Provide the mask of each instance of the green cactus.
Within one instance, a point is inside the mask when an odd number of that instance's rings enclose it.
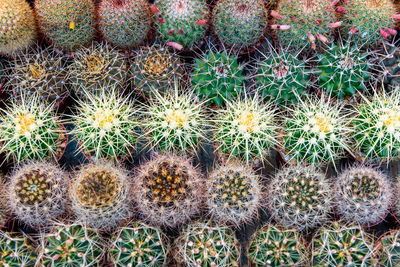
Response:
[[[191,75],[191,81],[197,96],[201,99],[207,100],[208,104],[215,103],[218,107],[224,104],[226,100],[235,100],[240,94],[244,92],[244,85],[245,77],[243,73],[243,66],[237,62],[237,57],[233,55],[229,55],[227,51],[217,52],[211,50],[201,58],[196,58]]]
[[[22,51],[33,44],[37,36],[37,27],[33,11],[28,3],[24,0],[5,0],[0,2],[0,19],[1,23],[0,32],[0,54],[7,55],[12,55]]]
[[[379,262],[382,266],[394,267],[400,265],[400,231],[398,230],[392,230],[381,237],[378,242],[379,242],[377,246],[378,250],[378,254]]]
[[[152,21],[152,15],[150,11],[149,5],[146,0],[104,0],[100,2],[97,10],[99,30],[106,41],[118,47],[125,49],[135,48],[144,43],[150,32]]]
[[[157,228],[155,228],[140,222],[136,222],[131,225],[119,229],[114,237],[113,237],[111,246],[109,252],[113,265],[118,267],[131,266],[153,267],[166,266],[167,264],[167,256],[169,249],[166,236]]]
[[[13,267],[34,267],[37,257],[35,248],[33,242],[29,239],[27,235],[14,233],[0,232],[0,263],[2,266]]]
[[[156,0],[152,6],[152,10],[156,19],[155,21],[157,33],[164,41],[177,43],[185,49],[193,49],[194,47],[199,45],[204,38],[208,28],[207,20],[209,19],[209,8],[205,0]]]

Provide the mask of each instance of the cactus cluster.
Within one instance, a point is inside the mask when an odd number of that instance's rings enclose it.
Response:
[[[124,49],[135,48],[143,43],[149,35],[151,29],[152,19],[149,5],[146,0],[104,0],[100,2],[97,10],[98,24],[99,29],[102,35],[107,42]]]
[[[378,252],[377,251],[379,263],[382,266],[394,267],[400,265],[400,231],[398,230],[392,230],[387,233],[380,238],[377,246]]]
[[[31,239],[27,236],[23,234],[15,233],[0,232],[0,264],[3,266],[17,267],[18,266],[35,266],[35,264],[37,257],[33,243]]]

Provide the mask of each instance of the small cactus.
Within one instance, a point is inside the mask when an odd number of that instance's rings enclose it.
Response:
[[[153,158],[139,167],[135,180],[133,194],[133,199],[136,201],[139,213],[145,220],[154,225],[166,226],[171,228],[176,227],[186,222],[200,211],[200,205],[202,204],[205,191],[204,186],[204,181],[201,179],[199,171],[193,167],[191,162],[186,158],[170,154],[154,155]]]
[[[89,164],[85,165],[79,170],[75,174],[72,180],[69,190],[69,196],[71,200],[71,208],[78,220],[96,229],[107,230],[114,228],[131,217],[131,199],[129,194],[130,184],[130,178],[125,170],[109,162],[100,162],[95,164]]]
[[[35,266],[37,256],[36,254],[36,250],[32,241],[27,235],[23,234],[0,232],[0,264],[3,266],[18,267],[20,266],[25,267],[31,267]]]
[[[377,246],[378,251],[377,252],[380,265],[381,266],[395,267],[400,265],[400,231],[398,230],[392,230],[381,237],[378,242],[379,242]]]
[[[288,166],[280,170],[275,176],[268,187],[269,191],[267,199],[269,209],[273,218],[286,227],[294,228],[300,231],[304,231],[308,232],[318,226],[322,225],[328,221],[330,212],[333,204],[331,190],[331,186],[325,175],[312,166],[295,165],[297,166]]]
[[[124,49],[135,48],[143,43],[148,36],[151,29],[152,19],[149,5],[146,0],[104,0],[100,2],[97,11],[99,29],[102,35],[107,42]]]
[[[175,242],[175,258],[182,266],[195,267],[200,266],[209,267],[213,266],[224,267],[239,267],[239,252],[234,232],[227,227],[223,226],[216,226],[203,223],[194,223],[186,227]]]
[[[114,237],[113,237],[111,246],[109,252],[113,265],[119,267],[147,266],[150,267],[166,266],[167,262],[167,254],[169,250],[166,237],[159,229],[152,227],[140,222],[136,222],[131,225],[119,229]]]
[[[24,223],[34,227],[45,227],[53,224],[55,220],[66,211],[67,181],[69,177],[66,173],[53,163],[47,162],[30,162],[19,167],[11,174],[8,189],[8,197],[11,208],[16,217],[24,222]]]

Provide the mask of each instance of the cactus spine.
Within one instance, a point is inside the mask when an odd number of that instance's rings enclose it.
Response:
[[[379,262],[382,266],[386,266],[390,267],[399,266],[400,262],[400,231],[398,230],[394,230],[387,233],[380,238],[379,241],[378,246],[377,244]]]
[[[36,252],[32,240],[29,239],[27,235],[23,234],[0,232],[0,264],[3,266],[17,267],[22,266],[35,266],[36,258]]]

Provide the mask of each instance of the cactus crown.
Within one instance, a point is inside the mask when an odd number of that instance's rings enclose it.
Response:
[[[398,230],[394,230],[387,233],[383,236],[380,238],[378,246],[378,255],[379,263],[383,266],[388,266],[392,267],[397,266],[400,264],[400,231]]]
[[[36,258],[36,253],[31,240],[24,234],[23,235],[12,233],[0,232],[0,263],[4,266],[35,266]]]

